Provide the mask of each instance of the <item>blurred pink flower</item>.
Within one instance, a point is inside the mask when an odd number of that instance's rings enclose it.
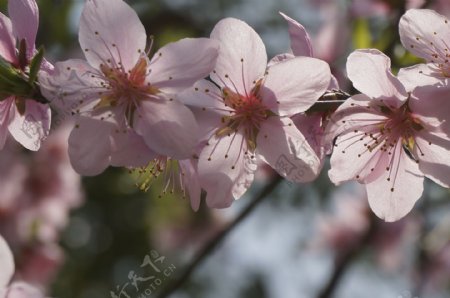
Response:
[[[0,184],[4,187],[6,196],[0,196],[0,233],[7,239],[16,255],[18,262],[16,275],[28,282],[42,286],[47,286],[62,262],[63,255],[57,244],[61,230],[66,226],[70,210],[80,205],[84,198],[81,189],[81,180],[79,175],[72,169],[67,152],[70,129],[69,125],[64,125],[51,134],[43,144],[41,150],[32,155],[25,154],[13,143],[9,142],[0,156],[0,165],[8,165],[0,175]]]
[[[39,298],[44,297],[40,291],[32,286],[26,283],[20,282],[15,282],[10,285],[10,282],[14,273],[15,267],[13,256],[10,249],[5,241],[1,235],[0,238],[0,298]]]
[[[266,69],[267,61],[265,46],[256,32],[244,22],[231,18],[220,20],[211,33],[211,38],[220,42],[219,56],[215,70],[210,74],[211,78],[217,85],[205,80],[196,83],[192,89],[179,96],[184,103],[200,108],[198,119],[200,126],[208,127],[210,131],[203,137],[208,142],[199,154],[198,169],[201,186],[207,191],[207,206],[219,208],[228,207],[234,199],[241,197],[253,181],[256,168],[255,158],[259,157],[274,168],[281,175],[292,182],[304,182],[313,180],[318,174],[319,161],[313,150],[305,140],[304,136],[296,129],[289,117],[307,109],[325,92],[330,80],[329,66],[325,62],[309,57],[298,57],[277,63]]]
[[[367,201],[363,200],[364,194],[357,188],[357,194],[342,191],[342,190],[334,192],[336,197],[332,198],[333,207],[332,211],[318,215],[317,220],[317,238],[313,242],[320,246],[326,245],[328,247],[341,253],[346,251],[360,241],[360,237],[369,228],[369,217]]]
[[[59,270],[64,260],[64,253],[61,247],[56,243],[49,243],[42,245],[35,245],[28,249],[26,249],[20,257],[20,264],[17,265],[16,272],[16,276],[17,278],[33,285],[38,285],[42,287],[48,286],[50,281],[54,280],[56,274]]]
[[[356,89],[364,93],[349,98],[336,112],[332,124],[326,129],[331,140],[337,137],[331,158],[330,178],[335,184],[354,179],[366,185],[370,206],[379,217],[387,221],[396,221],[410,211],[423,192],[424,175],[444,187],[449,187],[450,167],[450,141],[447,135],[442,131],[443,127],[437,111],[446,102],[448,93],[434,86],[415,88],[412,93],[408,93],[401,81],[401,77],[397,78],[390,71],[390,59],[378,50],[357,50],[348,57],[347,68],[348,75]]]
[[[425,279],[425,286],[429,291],[433,291],[433,289],[437,289],[442,288],[446,289],[450,286],[450,282],[448,277],[450,276],[450,243],[447,243],[443,248],[429,255],[429,261],[428,268],[426,268],[428,276],[426,281]]]
[[[450,16],[450,2],[447,0],[434,0],[431,7],[442,14],[448,16]]]
[[[389,1],[379,0],[353,0],[351,6],[351,13],[356,17],[361,18],[365,18],[373,16],[384,16],[388,15],[391,10],[391,6],[389,5]]]
[[[35,52],[35,41],[38,28],[39,19],[37,3],[33,0],[10,0],[8,3],[9,18],[0,13],[0,56],[15,67],[20,72],[24,72]],[[10,96],[0,101],[0,150],[4,147],[8,134],[12,135],[14,139],[26,148],[30,150],[37,151],[40,147],[41,141],[49,134],[51,114],[49,106],[38,102],[32,99]],[[25,41],[26,46],[25,61],[19,60],[16,43]],[[47,63],[43,63],[42,71],[48,71],[53,67]]]
[[[360,245],[361,241],[367,241],[366,245],[370,246],[378,265],[384,270],[392,272],[397,272],[406,266],[411,261],[410,257],[405,251],[414,245],[420,232],[420,223],[416,217],[409,217],[394,223],[385,223],[374,220],[369,212],[369,206],[367,202],[367,197],[362,187],[357,185],[352,185],[351,191],[346,188],[336,190],[332,198],[332,209],[322,213],[317,216],[317,234],[313,241],[312,249],[316,248],[316,246],[329,248],[336,253],[338,258],[356,246]],[[364,239],[369,230],[373,231],[369,239]],[[376,228],[370,227],[370,225],[376,225]]]
[[[339,6],[335,1],[333,3],[322,8],[320,12],[323,21],[318,31],[312,39],[312,42],[314,46],[314,56],[318,58],[326,61],[330,64],[332,72],[334,75],[341,83],[346,82],[340,62],[345,57],[350,49],[351,37],[351,28],[348,26],[349,18],[346,12],[339,8]]]
[[[77,60],[70,60],[56,64],[57,75],[43,78],[47,96],[61,101],[65,108],[72,110],[76,116],[76,124],[69,140],[69,152],[72,164],[77,172],[84,175],[95,175],[100,173],[109,165],[133,167],[144,166],[158,154],[177,159],[190,158],[197,143],[197,124],[191,111],[173,97],[176,93],[189,87],[196,81],[208,75],[213,68],[217,54],[217,42],[205,38],[191,39],[187,38],[167,45],[159,50],[150,61],[145,52],[146,40],[145,29],[135,12],[123,0],[88,0],[85,4],[80,23],[79,40],[87,61]]]
[[[285,14],[280,12],[281,16],[287,21],[289,28],[289,33],[291,45],[291,49],[294,56],[298,56],[315,57],[313,47],[310,36],[304,27],[298,22],[291,18]],[[328,89],[339,89],[339,85],[335,77],[333,75]],[[335,59],[322,59],[328,61],[332,61]],[[321,59],[319,54],[318,58]]]

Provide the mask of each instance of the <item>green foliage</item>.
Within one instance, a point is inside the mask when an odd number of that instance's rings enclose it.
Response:
[[[367,19],[358,19],[354,21],[353,30],[353,34],[352,36],[354,49],[358,49],[371,48],[372,44],[372,36],[370,31],[369,22]]]

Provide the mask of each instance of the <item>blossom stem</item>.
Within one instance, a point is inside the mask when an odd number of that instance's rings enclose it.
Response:
[[[221,231],[202,248],[193,260],[178,277],[175,277],[175,280],[161,291],[157,298],[165,298],[167,297],[176,291],[188,281],[191,275],[203,262],[223,241],[227,236],[230,233],[253,212],[268,195],[273,192],[283,179],[279,176],[276,176],[263,188],[251,203],[238,215],[234,221]]]

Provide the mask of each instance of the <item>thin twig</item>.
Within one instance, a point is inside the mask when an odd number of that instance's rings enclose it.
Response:
[[[248,217],[252,212],[279,184],[283,180],[280,176],[276,176],[267,184],[255,198],[237,217],[232,223],[219,233],[203,247],[195,258],[185,269],[180,276],[176,277],[174,281],[162,290],[156,298],[166,298],[180,288],[185,283],[188,281],[191,275],[198,267],[222,242],[230,232],[234,230],[242,221]]]

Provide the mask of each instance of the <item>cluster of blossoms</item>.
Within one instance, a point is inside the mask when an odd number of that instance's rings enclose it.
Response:
[[[400,19],[400,34],[403,45],[414,54],[425,59],[427,63],[401,69],[396,77],[391,71],[389,58],[376,49],[355,50],[348,58],[346,68],[347,75],[359,93],[337,101],[336,96],[342,94],[328,64],[314,56],[310,37],[303,26],[286,15],[281,15],[288,22],[292,52],[278,55],[268,61],[265,47],[259,35],[243,21],[228,17],[218,22],[208,38],[186,38],[166,45],[151,55],[152,45],[147,45],[146,32],[136,13],[123,0],[86,0],[79,25],[79,41],[86,60],[73,59],[51,65],[34,45],[38,22],[38,10],[34,0],[9,1],[9,18],[0,15],[0,53],[3,65],[0,77],[6,81],[11,77],[27,88],[20,92],[8,85],[1,91],[0,112],[0,144],[2,148],[9,134],[29,150],[37,150],[48,134],[50,125],[50,105],[59,113],[72,115],[74,126],[68,141],[68,151],[73,168],[81,175],[99,175],[109,166],[126,167],[154,177],[162,175],[167,178],[165,190],[171,191],[176,184],[190,198],[193,209],[199,208],[203,189],[208,207],[224,208],[243,195],[251,185],[259,162],[266,163],[288,181],[300,183],[313,181],[320,173],[327,155],[331,154],[330,178],[335,185],[350,180],[356,180],[366,185],[370,206],[378,216],[387,221],[395,221],[407,214],[422,194],[424,176],[447,188],[450,182],[450,124],[447,119],[450,108],[448,103],[450,67],[450,25],[446,18],[430,10],[411,9]]]

